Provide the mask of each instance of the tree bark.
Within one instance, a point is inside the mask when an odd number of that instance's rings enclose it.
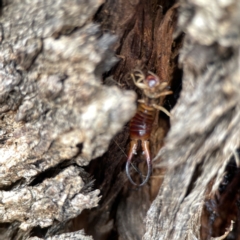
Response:
[[[128,91],[122,91],[115,86],[111,87],[103,86],[101,82],[102,74],[110,69],[117,60],[110,49],[116,38],[108,34],[102,34],[98,25],[90,22],[97,10],[103,2],[95,0],[87,1],[44,1],[40,0],[32,1],[15,1],[8,0],[2,1],[1,12],[1,33],[0,70],[1,74],[0,89],[1,140],[0,159],[0,182],[1,190],[0,194],[1,208],[0,220],[3,224],[1,230],[1,239],[26,239],[31,236],[38,236],[47,239],[91,239],[91,237],[84,237],[82,231],[53,237],[67,230],[67,222],[81,213],[83,209],[88,209],[97,206],[100,198],[98,189],[93,188],[93,178],[82,168],[89,164],[90,160],[103,154],[107,149],[111,139],[134,114],[135,106],[135,94]]]
[[[1,239],[141,239],[239,239],[239,188],[240,180],[239,167],[240,101],[239,45],[240,33],[240,3],[236,0],[207,1],[191,0],[172,1],[150,0],[86,0],[70,1],[64,0],[50,1],[5,0],[1,2],[0,47],[0,202]],[[136,96],[141,99],[142,93],[134,84],[129,74],[138,68],[146,74],[151,71],[157,74],[162,81],[167,81],[173,93],[159,102],[172,113],[171,120],[161,112],[156,117],[150,139],[151,154],[154,158],[154,169],[149,183],[141,188],[135,188],[129,182],[124,171],[129,140],[129,129],[127,123],[136,111]]]

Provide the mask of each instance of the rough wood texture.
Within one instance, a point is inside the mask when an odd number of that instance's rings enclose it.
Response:
[[[107,149],[111,139],[133,115],[135,110],[135,93],[127,91],[123,91],[116,87],[103,86],[101,82],[102,74],[110,69],[117,60],[110,49],[116,38],[108,34],[101,34],[99,27],[91,22],[92,17],[103,2],[98,0],[84,1],[44,1],[40,0],[30,1],[15,1],[7,0],[2,2],[1,11],[0,79],[0,183],[1,215],[0,220],[3,224],[0,231],[2,239],[21,238],[25,239],[31,235],[45,237],[49,239],[66,228],[67,221],[80,214],[83,209],[95,207],[100,199],[99,190],[92,190],[93,184],[92,178],[79,166],[87,166],[91,159],[101,156]],[[91,239],[89,238],[79,238],[74,234],[68,234],[68,239]],[[39,230],[40,226],[49,230]]]
[[[177,19],[177,7],[173,1],[131,1],[121,0],[117,1],[109,0],[102,7],[95,17],[95,19],[105,31],[110,31],[118,36],[114,49],[120,59],[119,63],[109,72],[104,75],[107,79],[103,82],[107,85],[116,84],[121,88],[135,90],[140,98],[142,93],[137,89],[129,75],[136,68],[140,69],[145,73],[150,70],[157,74],[171,86],[171,82],[175,82],[175,86],[171,88],[177,93],[164,99],[163,98],[161,103],[165,103],[165,107],[169,109],[174,104],[181,79],[180,73],[176,78],[177,58],[177,54],[181,44],[181,38],[175,41],[173,39],[172,34],[175,28]],[[142,188],[136,188],[131,185],[126,177],[124,169],[126,162],[126,153],[128,150],[128,144],[129,130],[126,125],[119,134],[115,136],[109,148],[108,152],[96,160],[90,163],[90,171],[96,179],[96,185],[101,190],[102,196],[99,207],[81,216],[75,221],[75,225],[82,223],[85,227],[87,234],[92,235],[94,239],[122,239],[126,240],[141,239],[145,231],[145,224],[144,219],[152,201],[155,197],[158,191],[162,181],[163,169],[154,171],[149,183]],[[163,146],[163,140],[169,127],[169,122],[167,117],[163,114],[159,114],[154,124],[151,139],[151,150],[152,156],[155,156],[161,146]],[[139,150],[138,158],[144,161],[144,157]],[[82,222],[86,221],[86,216],[89,222],[87,226]],[[102,171],[99,171],[98,164],[102,165]]]
[[[25,231],[36,226],[45,227],[51,226],[54,220],[61,222],[78,215],[84,208],[91,208],[96,206],[98,202],[98,197],[99,191],[96,190],[87,194],[82,194],[81,191],[84,187],[84,182],[79,175],[81,175],[81,170],[71,166],[64,170],[54,178],[48,179],[34,187],[27,187],[21,188],[11,191],[1,191],[0,200],[2,204],[1,209],[1,222],[10,222],[17,221],[21,222],[19,227]]]
[[[181,0],[180,2],[159,0],[86,0],[70,1],[64,0],[50,1],[5,0],[1,3],[0,46],[0,198],[0,234],[3,239],[78,239],[160,239],[238,239],[240,231],[239,157],[240,87],[239,57],[240,33],[240,3],[236,0],[209,1],[205,0]],[[161,104],[170,109],[178,101],[172,112],[171,122],[163,113],[156,117],[151,138],[151,155],[155,156],[153,176],[149,184],[140,189],[133,188],[128,182],[124,172],[128,142],[128,127],[123,125],[134,115],[136,94],[125,89],[135,90],[139,98],[142,94],[129,77],[129,73],[136,68],[145,72],[152,71],[168,82],[175,94],[162,100]],[[182,85],[181,72],[177,67],[178,53],[182,46],[179,60],[184,72]],[[172,35],[176,29],[178,15],[177,37],[174,41]],[[170,128],[166,141],[163,140]],[[182,44],[182,31],[185,36]],[[84,227],[87,237],[82,231]]]
[[[219,191],[219,187],[222,183],[225,169],[228,162],[239,146],[240,129],[239,125],[240,119],[240,82],[239,61],[240,23],[239,19],[240,13],[240,6],[239,1],[202,1],[191,0],[180,2],[179,21],[179,31],[183,30],[186,34],[183,48],[181,52],[180,59],[184,72],[182,92],[177,104],[172,112],[171,128],[166,139],[166,145],[161,150],[155,160],[156,166],[167,166],[168,170],[159,193],[148,212],[145,239],[214,239],[224,233],[231,224],[231,220],[237,220],[240,213],[236,212],[234,216],[230,215],[222,219],[218,206],[222,201],[227,190],[219,194],[219,199],[215,202],[216,206],[212,208],[212,217],[205,226],[205,233],[201,232],[202,218],[202,212],[205,205],[205,199],[214,199]],[[223,227],[216,236],[211,228],[215,221],[229,221],[226,225],[218,225]],[[230,233],[228,239],[238,239],[238,235]],[[227,206],[237,205],[233,198]],[[238,191],[238,187],[234,187],[230,192]],[[225,189],[233,187],[232,183]],[[157,160],[161,156],[162,161]]]
[[[82,231],[77,231],[79,232],[67,233],[59,235],[57,235],[53,237],[44,238],[44,240],[92,240],[94,239],[90,236],[85,236],[84,232]],[[28,238],[28,240],[43,240],[43,238],[33,237],[32,238]]]

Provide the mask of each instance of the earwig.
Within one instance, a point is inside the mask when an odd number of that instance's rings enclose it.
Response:
[[[129,180],[132,184],[138,186],[142,186],[147,183],[151,175],[152,169],[152,163],[150,155],[149,145],[149,141],[153,123],[154,122],[157,111],[162,111],[170,117],[170,113],[163,107],[158,105],[160,97],[167,95],[172,94],[172,91],[167,90],[168,85],[167,82],[161,82],[159,78],[151,72],[147,72],[150,74],[146,77],[139,69],[136,74],[131,74],[134,84],[139,88],[143,90],[143,99],[138,100],[139,104],[135,116],[131,119],[130,124],[129,133],[130,131],[130,148],[128,154],[126,166],[126,173]],[[132,180],[129,169],[130,164],[132,164],[132,158],[134,154],[137,154],[137,147],[140,140],[141,142],[141,147],[144,152],[148,170],[145,178],[141,184],[137,184]],[[139,78],[136,80],[135,76]]]

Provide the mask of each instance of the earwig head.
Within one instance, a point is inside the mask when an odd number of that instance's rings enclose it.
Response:
[[[134,73],[131,74],[133,81],[137,87],[143,90],[145,97],[152,99],[155,99],[172,93],[171,91],[167,91],[168,83],[165,81],[161,81],[158,76],[153,73],[149,71],[149,74],[146,78],[144,74],[141,70],[135,70]],[[137,76],[137,80],[136,78]]]
[[[159,85],[160,81],[158,77],[151,74],[150,74],[146,77],[145,82],[145,83],[149,88],[153,88]]]
[[[163,90],[164,92],[167,86],[167,83],[163,81],[160,80],[158,76],[153,73],[149,71],[149,75],[144,79],[144,83],[146,87],[147,88],[143,89],[145,95],[150,98],[157,98],[157,97]]]

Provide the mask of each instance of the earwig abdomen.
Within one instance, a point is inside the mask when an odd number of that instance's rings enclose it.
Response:
[[[131,119],[130,124],[130,139],[144,140],[148,140],[150,137],[151,132],[153,123],[155,118],[156,110],[154,108],[143,103],[140,103],[138,106],[137,111],[134,117]]]

